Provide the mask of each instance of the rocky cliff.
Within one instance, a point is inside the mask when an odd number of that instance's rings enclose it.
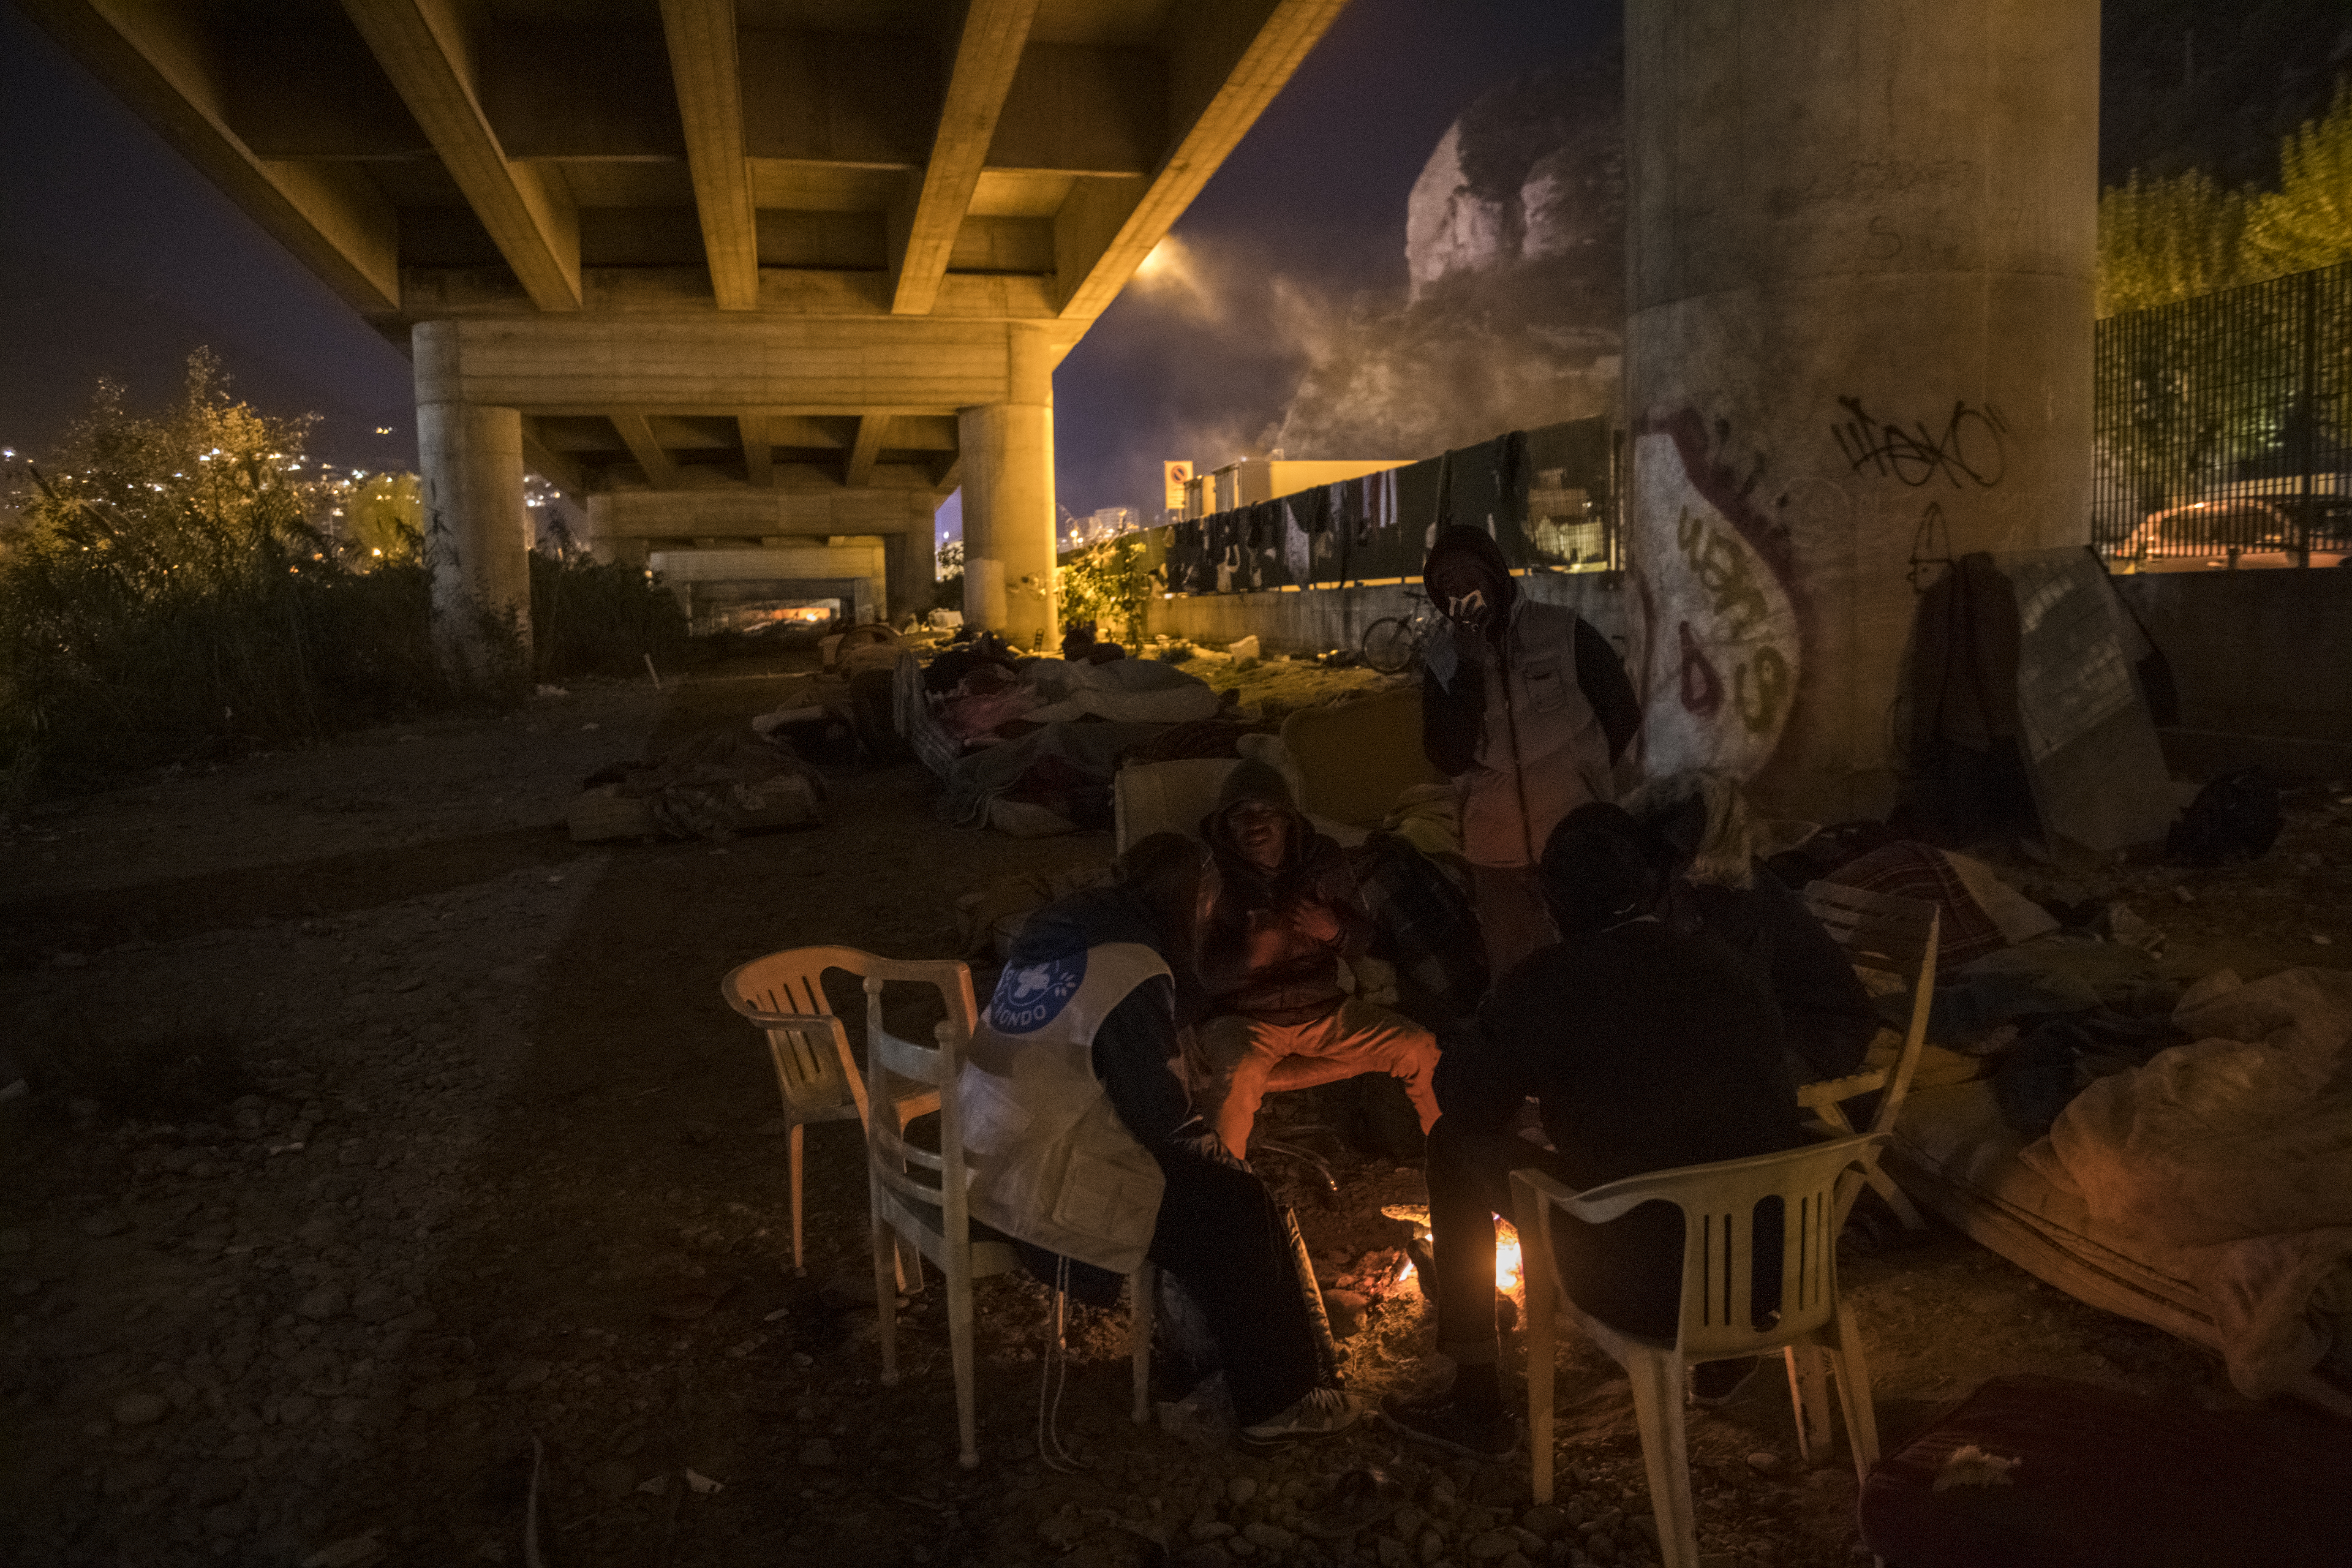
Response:
[[[1485,439],[1498,431],[1614,410],[1622,354],[1624,191],[1622,115],[1622,49],[1614,38],[1587,55],[1522,75],[1476,100],[1444,134],[1412,190],[1405,217],[1409,284],[1404,300],[1363,299],[1344,306],[1300,300],[1310,364],[1273,441],[1293,456],[1419,456]]]

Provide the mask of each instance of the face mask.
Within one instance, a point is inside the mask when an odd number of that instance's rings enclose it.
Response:
[[[1448,618],[1465,626],[1475,627],[1483,622],[1486,615],[1486,605],[1483,589],[1474,589],[1467,594],[1449,599],[1444,609]]]

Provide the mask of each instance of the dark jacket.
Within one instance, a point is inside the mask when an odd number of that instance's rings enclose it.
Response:
[[[1443,1114],[1431,1147],[1462,1139],[1515,1142],[1504,1129],[1528,1095],[1539,1099],[1542,1125],[1559,1153],[1550,1165],[1577,1191],[1636,1174],[1792,1149],[1805,1144],[1774,1004],[1745,961],[1705,934],[1685,934],[1659,921],[1641,921],[1539,950],[1500,981],[1471,1028],[1446,1041],[1433,1080]],[[1684,1217],[1672,1205],[1653,1201],[1597,1227],[1565,1221],[1555,1234],[1563,1278],[1579,1306],[1626,1331],[1662,1338],[1673,1335],[1682,1283]],[[1767,1312],[1779,1300],[1780,1233],[1759,1217],[1753,1312]]]
[[[1236,1014],[1275,1024],[1306,1023],[1335,1010],[1346,997],[1338,979],[1338,960],[1365,952],[1374,932],[1353,872],[1339,846],[1299,812],[1281,774],[1265,763],[1247,760],[1234,770],[1214,808],[1200,825],[1220,872],[1222,889],[1209,918],[1202,946],[1202,983],[1211,1014]],[[1288,814],[1292,827],[1282,865],[1269,873],[1247,860],[1234,843],[1227,823],[1232,808],[1246,800],[1263,801]],[[1328,924],[1338,934],[1318,936],[1307,927]]]
[[[1664,922],[1643,920],[1544,948],[1516,966],[1496,984],[1471,1029],[1447,1043],[1433,1081],[1443,1113],[1483,1130],[1503,1128],[1528,1096],[1539,1099],[1543,1125],[1580,1187],[1641,1173],[1797,1148],[1805,1142],[1788,1071],[1778,1008],[1747,963],[1708,935],[1681,933]]]
[[[1741,957],[1763,983],[1779,1013],[1787,1047],[1803,1063],[1810,1079],[1842,1077],[1859,1068],[1881,1024],[1877,1012],[1848,958],[1805,906],[1801,897],[1759,863],[1749,889],[1678,880],[1670,891],[1669,918],[1681,931],[1703,931]]]

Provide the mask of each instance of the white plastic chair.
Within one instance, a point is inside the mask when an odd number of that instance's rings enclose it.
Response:
[[[1529,1437],[1534,1500],[1542,1504],[1554,1496],[1554,1318],[1560,1304],[1599,1346],[1624,1367],[1631,1379],[1664,1568],[1696,1568],[1698,1560],[1684,1415],[1684,1370],[1686,1364],[1783,1351],[1798,1412],[1801,1448],[1811,1455],[1804,1404],[1822,1401],[1819,1363],[1834,1369],[1857,1477],[1865,1479],[1878,1456],[1876,1427],[1861,1342],[1836,1285],[1834,1244],[1841,1205],[1889,1140],[1873,1133],[1772,1154],[1637,1175],[1577,1194],[1534,1169],[1511,1173],[1527,1294]],[[1587,1314],[1568,1299],[1558,1277],[1552,1220],[1560,1212],[1591,1225],[1613,1220],[1650,1200],[1673,1203],[1684,1215],[1685,1242],[1679,1326],[1672,1342],[1626,1334]],[[1783,1202],[1780,1315],[1770,1327],[1750,1323],[1754,1211],[1767,1196]]]
[[[1808,1126],[1816,1136],[1831,1140],[1853,1137],[1858,1131],[1846,1117],[1841,1102],[1872,1091],[1882,1095],[1867,1131],[1891,1134],[1899,1116],[1923,1047],[1936,982],[1940,912],[1933,904],[1815,880],[1805,889],[1805,903],[1858,969],[1888,973],[1908,984],[1911,1002],[1908,1026],[1892,1065],[1799,1086],[1798,1103],[1815,1119]],[[1909,1230],[1924,1230],[1925,1221],[1889,1175],[1874,1164],[1867,1184],[1885,1199]],[[1837,1216],[1841,1226],[1861,1188],[1856,1185]]]
[[[722,978],[719,988],[730,1005],[763,1031],[769,1047],[787,1123],[793,1257],[795,1272],[804,1271],[803,1221],[803,1127],[811,1122],[868,1118],[868,1090],[858,1072],[843,1022],[832,1013],[821,982],[825,971],[838,969],[864,977],[884,959],[847,947],[806,947],[775,952],[740,965]],[[899,1082],[883,1100],[900,1133],[915,1119],[939,1110],[939,1093],[927,1086]]]
[[[1020,1267],[1010,1243],[971,1236],[961,1107],[955,1094],[964,1052],[977,1017],[969,970],[961,961],[873,961],[866,973],[868,1097],[879,1094],[888,1075],[929,1086],[940,1094],[940,1150],[936,1152],[908,1144],[898,1129],[877,1118],[866,1121],[874,1264],[884,1385],[898,1383],[892,1266],[901,1246],[909,1246],[940,1268],[946,1280],[948,1323],[957,1400],[961,1466],[977,1467],[971,1281]],[[924,1047],[893,1035],[883,1021],[881,1001],[886,983],[930,984],[947,1003],[947,1017],[934,1027],[936,1046]],[[1133,1420],[1150,1421],[1149,1378],[1154,1271],[1148,1260],[1128,1277],[1132,1308]]]

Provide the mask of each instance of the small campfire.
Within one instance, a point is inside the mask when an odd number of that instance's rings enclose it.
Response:
[[[1523,1279],[1522,1248],[1517,1232],[1511,1223],[1498,1217],[1496,1222],[1496,1259],[1495,1280],[1497,1290],[1517,1299],[1522,1295]],[[1429,1244],[1431,1234],[1428,1210],[1424,1205],[1391,1205],[1383,1206],[1383,1215],[1411,1226],[1413,1243],[1424,1247]],[[1393,1289],[1413,1281],[1416,1268],[1409,1254],[1401,1263],[1391,1285]]]

